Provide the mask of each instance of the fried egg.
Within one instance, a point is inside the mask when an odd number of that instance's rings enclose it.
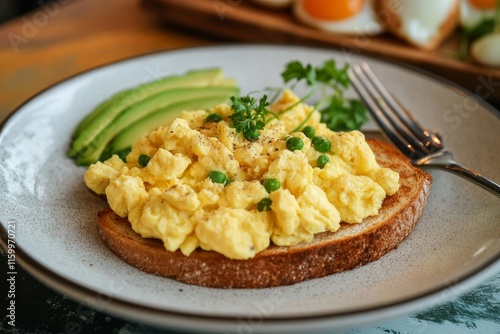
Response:
[[[295,0],[293,8],[294,14],[300,21],[306,24],[325,31],[348,34],[357,34],[374,35],[380,33],[383,29],[376,17],[373,10],[373,0],[368,0]]]
[[[495,8],[497,4],[497,0],[461,0],[460,9],[460,25],[465,28],[472,28],[479,24],[483,19],[493,18],[495,14]]]

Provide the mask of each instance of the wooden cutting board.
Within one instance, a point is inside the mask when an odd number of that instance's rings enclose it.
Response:
[[[302,24],[296,20],[290,10],[275,10],[261,7],[244,0],[142,0],[142,7],[164,22],[181,28],[185,30],[214,36],[234,41],[267,42],[285,44],[295,44],[328,47],[344,52],[347,57],[351,54],[362,54],[413,65],[443,77],[461,85],[482,98],[496,105],[500,105],[500,69],[480,66],[468,61],[463,61],[453,58],[450,54],[458,49],[459,38],[458,33],[450,38],[437,50],[428,51],[415,48],[387,34],[383,34],[375,37],[361,36],[351,36],[320,31]]]

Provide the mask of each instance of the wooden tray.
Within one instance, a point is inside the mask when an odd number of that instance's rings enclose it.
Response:
[[[284,44],[297,44],[330,47],[343,51],[347,54],[364,54],[407,63],[429,71],[459,84],[484,99],[500,107],[500,68],[482,67],[471,62],[461,61],[453,58],[448,54],[458,48],[458,36],[453,36],[438,49],[432,51],[418,50],[391,36],[384,34],[375,37],[342,35],[317,30],[304,25],[295,20],[290,10],[274,10],[258,6],[244,0],[142,0],[142,7],[166,23],[189,30],[222,38],[239,41],[268,42]]]

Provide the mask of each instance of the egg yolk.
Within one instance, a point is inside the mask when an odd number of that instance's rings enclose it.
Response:
[[[472,4],[475,8],[480,9],[486,10],[487,9],[494,9],[497,3],[497,0],[469,0],[470,4]]]
[[[303,0],[303,9],[311,16],[318,19],[325,20],[334,21],[346,19],[353,16],[361,11],[364,5],[364,0],[334,0],[336,1],[328,0]]]

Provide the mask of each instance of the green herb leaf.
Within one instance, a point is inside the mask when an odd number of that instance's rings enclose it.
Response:
[[[324,63],[322,67],[316,68],[317,74],[317,78],[318,82],[334,87],[341,86],[348,89],[350,82],[347,73],[349,67],[346,63],[342,69],[336,69],[336,64],[334,60],[329,60]]]
[[[286,84],[294,79],[297,83],[304,80],[311,89],[307,96],[301,99],[299,103],[304,102],[308,97],[312,96],[318,85],[323,86],[323,96],[321,101],[315,105],[320,111],[322,115],[322,120],[332,131],[343,131],[359,129],[368,119],[366,108],[359,100],[345,99],[343,95],[345,90],[349,87],[350,83],[348,75],[348,64],[345,64],[342,68],[338,68],[335,60],[331,59],[324,62],[322,66],[313,67],[311,64],[304,65],[298,61],[293,61],[287,64],[281,75]],[[297,132],[306,123],[307,119],[296,128]],[[290,110],[295,104],[289,108]]]
[[[222,119],[223,118],[219,115],[215,113],[212,113],[207,116],[205,120],[206,123],[212,122],[217,123],[221,121]]]
[[[336,131],[349,131],[359,129],[368,119],[365,106],[360,101],[352,99],[344,99],[337,97],[333,97],[330,104],[326,108],[321,110],[321,121],[327,125],[327,127]]]
[[[271,209],[272,201],[270,198],[266,197],[267,198],[264,198],[260,201],[257,204],[258,211],[262,212],[265,211],[270,211]]]
[[[287,83],[293,80],[300,81],[305,79],[309,86],[313,86],[316,82],[316,70],[313,66],[309,64],[304,67],[303,64],[298,61],[292,61],[286,65],[285,69],[281,75],[285,83]]]
[[[252,141],[258,139],[258,130],[262,130],[264,127],[266,122],[266,118],[269,112],[267,108],[270,104],[267,100],[267,95],[263,95],[263,97],[259,99],[258,104],[256,99],[247,95],[242,97],[231,97],[230,99],[232,103],[231,108],[234,112],[229,118],[231,119],[234,127],[238,133],[242,133],[246,139]]]
[[[471,40],[476,39],[483,36],[487,34],[493,33],[495,25],[495,20],[492,18],[483,18],[478,24],[470,28],[468,28],[464,30],[464,34]]]

